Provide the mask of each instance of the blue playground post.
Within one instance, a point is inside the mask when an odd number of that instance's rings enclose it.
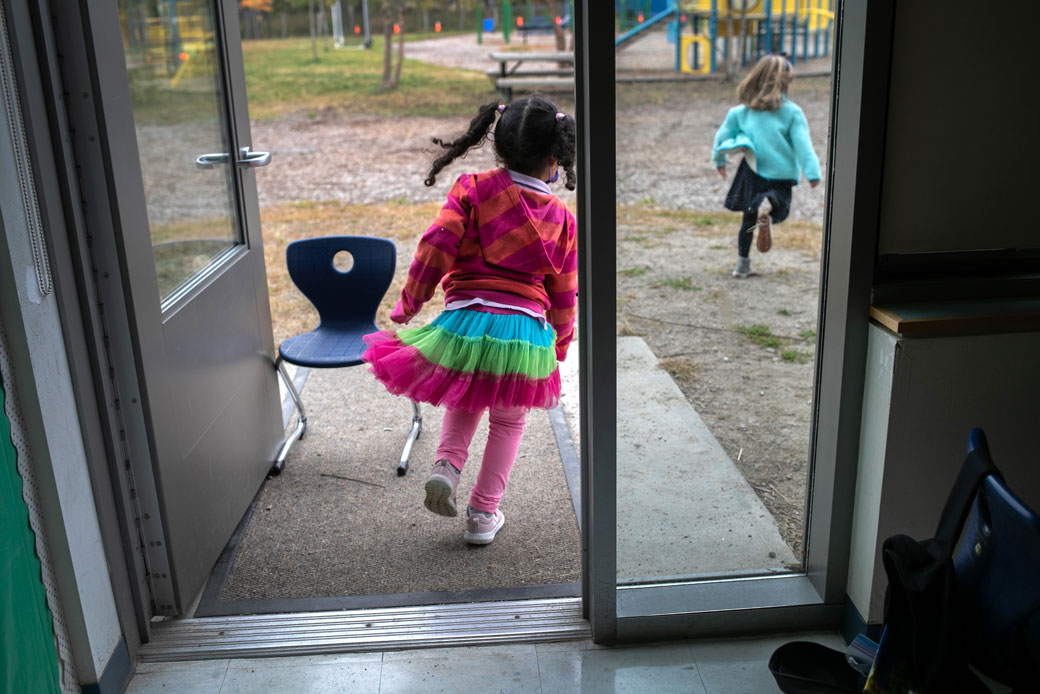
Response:
[[[823,19],[822,15],[819,14],[822,4],[822,0],[816,0],[817,19],[816,24],[816,29],[814,37],[814,42],[813,57],[818,59],[820,48],[820,38]]]
[[[675,17],[674,21],[676,26],[675,57],[675,71],[678,72],[681,70],[682,49],[682,32],[683,28],[680,11],[677,4],[675,7]]]
[[[808,42],[809,38],[810,24],[811,15],[810,14],[810,0],[804,0],[805,4],[805,22],[803,32],[803,61],[807,60],[809,56],[809,46]]]
[[[827,18],[827,31],[824,37],[824,55],[830,55],[830,36],[832,29],[832,18]],[[833,5],[832,0],[828,0],[828,11],[833,12]]]
[[[716,50],[718,29],[717,26],[718,21],[717,16],[717,0],[712,0],[711,7],[711,15],[708,22],[710,41],[709,59],[710,63],[710,72],[715,73],[717,68],[716,59]]]
[[[773,33],[772,14],[772,2],[768,0],[764,1],[765,15],[766,30],[765,34],[766,44],[765,53],[773,53],[772,31]]]
[[[779,28],[778,48],[780,53],[784,53],[784,42],[786,30],[786,1],[781,1],[781,14]]]
[[[797,51],[798,12],[798,8],[796,3],[791,20],[791,54],[790,59],[792,66],[796,63]]]

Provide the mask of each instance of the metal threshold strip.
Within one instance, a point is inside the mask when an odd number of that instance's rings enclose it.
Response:
[[[583,617],[580,597],[547,599],[302,613],[183,619],[173,619],[153,624],[151,641],[140,648],[140,662],[284,656],[506,643],[555,641],[591,638],[591,628]]]

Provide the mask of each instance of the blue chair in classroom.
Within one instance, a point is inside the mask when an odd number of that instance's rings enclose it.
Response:
[[[285,362],[308,368],[339,368],[361,365],[361,354],[366,349],[361,337],[379,330],[375,322],[376,311],[393,279],[396,262],[396,250],[393,241],[383,238],[359,236],[329,236],[294,241],[287,246],[286,260],[289,277],[316,309],[320,317],[319,326],[309,332],[285,339],[280,345],[275,367],[286,385],[299,416],[297,426],[283,444],[271,471],[274,475],[280,474],[290,447],[306,432],[307,416],[299,394],[285,368]],[[419,404],[413,401],[413,417],[410,431],[398,463],[397,474],[401,477],[406,473],[411,450],[422,431],[422,418]],[[345,251],[352,257],[353,265],[343,272],[335,266],[336,255]]]
[[[970,642],[969,654],[971,665],[998,682],[1014,686],[1017,692],[1032,689],[1040,675],[1040,516],[1011,491],[999,473],[986,475],[978,487],[960,542],[953,556],[961,612],[965,620],[965,636]],[[973,428],[968,437],[968,453],[977,452],[991,460],[987,438],[981,429]]]

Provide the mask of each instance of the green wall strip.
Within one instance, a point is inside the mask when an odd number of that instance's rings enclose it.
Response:
[[[30,527],[28,509],[22,497],[22,480],[17,471],[15,449],[11,441],[9,424],[4,406],[6,395],[0,383],[0,642],[2,649],[0,656],[0,692],[60,692],[57,650],[38,559],[35,552],[35,537]]]

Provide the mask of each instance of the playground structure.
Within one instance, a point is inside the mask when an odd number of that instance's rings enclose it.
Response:
[[[830,56],[834,25],[834,0],[677,0],[615,0],[615,12],[618,34],[614,43],[618,49],[646,35],[652,29],[667,22],[668,41],[675,45],[675,68],[676,72],[710,74],[720,72],[729,59],[731,50],[740,51],[739,64],[746,65],[769,53],[785,54],[793,65],[799,60]],[[683,30],[688,25],[691,33],[684,35]]]
[[[504,43],[509,44],[514,31],[523,34],[525,44],[529,33],[543,32],[552,34],[554,25],[560,26],[566,29],[571,29],[571,19],[573,15],[573,4],[571,0],[558,0],[558,10],[563,12],[553,17],[547,5],[536,11],[530,0],[517,1],[515,10],[513,0],[500,0],[498,8],[498,27],[501,31]],[[483,4],[478,2],[476,6],[477,24],[477,42],[482,43],[483,33],[489,33],[496,30],[496,17],[484,17]]]

